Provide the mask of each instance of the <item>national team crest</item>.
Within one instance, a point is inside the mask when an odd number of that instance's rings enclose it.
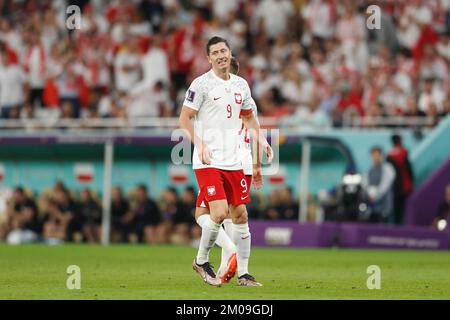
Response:
[[[236,104],[242,104],[242,95],[239,93],[235,93],[235,100]]]
[[[209,196],[212,196],[216,195],[216,191],[215,186],[208,186],[207,188],[207,192]]]

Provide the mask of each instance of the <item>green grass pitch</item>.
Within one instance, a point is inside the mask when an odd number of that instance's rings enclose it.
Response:
[[[172,246],[137,246],[115,245],[108,247],[85,245],[45,246],[41,245],[11,246],[0,244],[0,299],[199,299],[404,299],[450,299],[450,252],[433,252],[378,250],[310,249],[253,248],[250,263],[250,270],[264,287],[238,287],[234,278],[230,284],[217,288],[206,285],[192,269],[191,264],[196,252],[195,248]],[[81,290],[70,290],[66,288],[67,275],[66,270],[69,265],[78,265],[81,270]],[[381,290],[369,290],[365,284],[370,275],[366,273],[368,265],[378,265],[381,269]],[[221,251],[215,247],[211,253],[211,261],[217,268]]]

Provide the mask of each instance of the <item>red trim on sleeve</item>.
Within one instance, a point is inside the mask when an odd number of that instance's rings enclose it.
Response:
[[[244,116],[248,115],[252,113],[252,109],[241,109],[240,116]]]

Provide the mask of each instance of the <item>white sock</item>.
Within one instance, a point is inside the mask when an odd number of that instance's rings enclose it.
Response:
[[[226,233],[231,240],[232,238],[232,219],[230,218],[228,218],[223,221],[223,226]]]
[[[228,260],[232,253],[236,253],[236,246],[232,241],[230,236],[228,236],[227,232],[221,227],[219,230],[216,241],[215,243],[222,248],[222,254],[220,266],[217,273],[220,274],[224,271],[227,265]],[[198,217],[197,222],[202,228],[207,221],[211,219],[209,214],[205,214]],[[231,224],[231,219],[227,219],[224,221],[224,225],[226,220]],[[227,229],[231,229],[230,227]]]
[[[202,229],[204,225],[208,220],[209,218],[210,220],[210,215],[208,214],[204,214],[200,216],[197,219],[197,223]]]
[[[197,264],[201,265],[209,261],[209,252],[211,248],[214,244],[217,238],[220,228],[221,224],[215,223],[208,215],[208,219],[203,223],[202,229],[202,233],[196,260]]]
[[[236,245],[237,251],[237,255],[238,277],[250,272],[248,272],[248,263],[250,255],[251,247],[251,236],[249,228],[248,223],[242,224],[234,224],[233,222],[232,226],[233,238],[232,236],[233,241]]]
[[[219,235],[215,243],[222,247],[221,256],[221,261],[220,266],[218,270],[218,274],[222,274],[227,266],[228,260],[231,255],[236,252],[236,246],[231,239],[232,239],[231,230],[231,226],[232,222],[231,219],[225,219],[223,223],[223,228],[219,231]],[[224,246],[219,243],[219,239],[224,242]]]

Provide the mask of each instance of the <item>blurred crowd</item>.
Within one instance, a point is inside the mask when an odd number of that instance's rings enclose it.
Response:
[[[42,191],[39,195],[33,195],[32,191],[17,186],[10,196],[5,196],[4,212],[0,212],[0,240],[13,244],[39,242],[54,244],[65,242],[90,243],[100,243],[102,234],[102,204],[99,197],[94,190],[83,189],[79,193],[68,189],[61,181],[57,181],[52,187]],[[201,235],[201,231],[195,220],[195,205],[197,193],[193,187],[187,187],[180,195],[174,187],[166,188],[158,199],[152,199],[149,195],[149,191],[145,185],[140,185],[125,194],[119,186],[112,189],[111,215],[111,227],[110,231],[111,241],[124,243],[173,244],[195,245]],[[298,203],[294,202],[291,188],[283,187],[273,191],[269,203],[263,196],[256,194],[251,196],[253,200],[249,207],[249,216],[253,219],[289,220],[298,219]]]
[[[378,1],[356,0],[255,0],[251,1],[235,0],[110,0],[87,0],[73,1],[51,0],[0,1],[0,102],[1,118],[17,119],[42,118],[107,118],[170,117],[178,114],[187,87],[192,79],[209,69],[204,46],[210,36],[219,35],[229,40],[233,53],[241,63],[240,74],[249,82],[261,116],[278,118],[281,126],[320,129],[343,125],[346,120],[356,115],[368,120],[364,125],[371,126],[370,117],[410,116],[430,119],[432,126],[450,112],[450,0],[390,0]],[[381,29],[366,28],[367,7],[373,3],[381,8]],[[74,3],[82,9],[80,30],[70,30],[66,8]]]

